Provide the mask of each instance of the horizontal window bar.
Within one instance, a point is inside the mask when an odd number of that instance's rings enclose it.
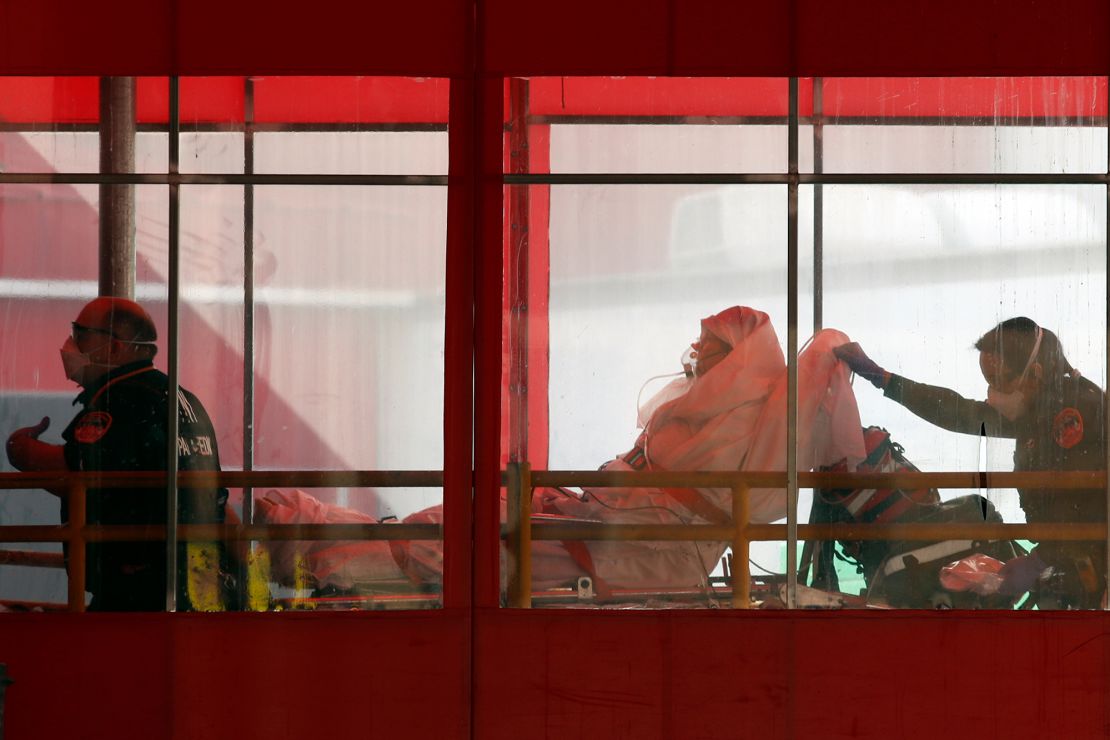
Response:
[[[801,127],[820,123],[826,126],[943,126],[1051,128],[1067,127],[1082,128],[1107,126],[1107,117],[1063,117],[1010,116],[1006,117],[974,116],[917,117],[909,116],[800,116],[798,122]],[[787,126],[788,116],[683,116],[679,115],[661,116],[611,115],[538,115],[528,116],[528,123],[535,125],[718,125],[722,126],[767,125]]]
[[[879,174],[869,173],[823,174],[804,173],[793,175],[781,173],[544,173],[540,174],[504,174],[501,179],[505,185],[703,185],[726,184],[845,184],[858,185],[911,184],[1027,185],[1110,185],[1110,175],[1102,173],[1083,173],[1061,174],[1037,173],[996,174],[986,173],[913,173]],[[448,186],[448,175],[252,174],[84,173],[0,173],[0,184],[36,184],[181,185],[414,186]]]
[[[283,123],[256,123],[249,126],[253,132],[270,133],[320,133],[343,132],[359,133],[388,132],[447,132],[447,124],[443,123]],[[99,133],[99,123],[34,123],[0,122],[0,132],[11,133]],[[243,122],[218,122],[186,123],[180,127],[180,133],[209,133],[216,132],[243,133],[247,127]],[[140,124],[135,127],[139,133],[169,133],[168,124]]]
[[[366,471],[332,470],[256,471],[181,471],[177,476],[178,486],[187,487],[223,486],[234,487],[264,486],[309,488],[332,487],[443,487],[443,472],[436,470],[372,470]],[[55,473],[0,473],[0,490],[40,488],[71,488],[78,485],[88,488],[118,487],[139,488],[166,485],[165,471],[139,472],[70,472],[60,471]]]
[[[802,173],[795,175],[783,173],[537,173],[533,174],[503,174],[502,179],[505,185],[700,185],[725,184],[840,184],[945,184],[1030,185],[1052,184],[1071,185],[1110,185],[1110,176],[1104,173],[1012,173],[854,173],[826,174]]]
[[[986,488],[1061,489],[1083,489],[1105,487],[1107,474],[1103,471],[1033,471],[1029,472],[954,472],[842,473],[798,472],[800,488],[897,488],[914,489],[931,487],[945,489]],[[635,487],[639,486],[732,488],[744,485],[750,488],[785,488],[788,474],[783,471],[706,471],[700,472],[576,471],[532,470],[530,483],[535,487],[551,486],[596,487]]]
[[[983,524],[798,524],[799,540],[828,540],[941,541],[950,539],[983,541],[992,540],[1027,539],[1038,541],[1082,541],[1105,540],[1107,531],[1107,523]],[[650,525],[594,523],[590,522],[555,523],[543,521],[532,523],[531,536],[533,540],[572,541],[628,540],[639,541],[706,541],[729,542],[736,536],[737,529],[730,525]],[[750,524],[742,528],[744,538],[750,541],[787,541],[787,524]]]
[[[1028,539],[1039,541],[1089,541],[1106,539],[1107,523],[1075,522],[1046,523],[917,523],[891,524],[846,523],[828,524],[799,524],[799,538],[817,540],[920,541],[954,539],[987,540]],[[176,528],[180,541],[257,541],[442,540],[442,528],[440,524],[365,523],[308,523],[304,524],[182,524]],[[664,525],[616,524],[601,522],[559,522],[545,519],[532,522],[532,540],[730,541],[738,532],[734,525]],[[165,540],[165,525],[85,525],[81,536],[87,542],[144,542]],[[0,542],[19,543],[64,542],[73,538],[74,531],[66,525],[0,525]],[[745,539],[752,541],[785,541],[786,524],[749,524],[741,528]]]
[[[247,174],[227,173],[223,174],[115,173],[0,173],[0,184],[65,184],[156,185],[338,185],[373,186],[446,186],[448,182],[448,175],[434,175],[310,174]]]
[[[967,489],[975,488],[1076,489],[1100,488],[1106,486],[1106,473],[1102,471],[1031,471],[1027,472],[906,472],[892,473],[798,472],[799,485],[803,488],[857,488],[861,487]],[[178,473],[179,486],[196,487],[220,485],[234,487],[266,486],[311,488],[334,487],[442,487],[443,471],[397,470],[334,470],[256,471],[190,471]],[[612,487],[634,487],[638,486],[731,488],[743,485],[752,488],[780,488],[786,486],[787,473],[783,471],[566,471],[536,470],[531,473],[533,486]],[[86,487],[152,487],[166,484],[165,472],[103,472],[0,473],[0,491],[39,488],[64,488],[80,484]],[[502,485],[507,475],[502,471]]]
[[[442,527],[437,524],[380,523],[376,524],[340,523],[333,524],[308,523],[275,525],[184,524],[177,526],[177,540],[182,541],[278,541],[308,540],[317,541],[364,540],[442,540]],[[165,525],[88,525],[82,529],[82,539],[87,542],[140,542],[163,541],[167,538]],[[0,542],[66,542],[73,538],[74,532],[67,526],[41,525],[0,526]]]

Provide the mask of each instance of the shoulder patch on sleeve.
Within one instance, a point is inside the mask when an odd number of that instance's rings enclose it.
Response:
[[[1071,407],[1067,407],[1060,411],[1054,418],[1052,430],[1054,440],[1061,448],[1070,449],[1082,441],[1084,434],[1084,425],[1082,416],[1078,409]]]
[[[101,411],[88,412],[79,419],[74,429],[74,437],[79,443],[91,444],[100,440],[108,431],[112,423],[112,417],[109,413]]]

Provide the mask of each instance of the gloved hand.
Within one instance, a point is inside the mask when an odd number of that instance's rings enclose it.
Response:
[[[7,457],[12,466],[21,471],[41,471],[62,470],[66,468],[62,446],[39,441],[38,437],[50,426],[50,417],[44,417],[38,424],[16,430],[9,436],[6,446]]]
[[[858,343],[852,342],[833,348],[833,352],[836,357],[847,364],[852,371],[870,382],[877,388],[885,388],[891,375],[869,358]]]
[[[1034,550],[1028,555],[1016,557],[1006,562],[999,572],[1002,582],[999,588],[999,593],[1011,596],[1018,596],[1030,590],[1037,581],[1038,577],[1049,567]]]

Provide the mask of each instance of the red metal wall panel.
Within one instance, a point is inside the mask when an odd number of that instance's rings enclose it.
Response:
[[[674,4],[674,47],[672,55],[675,70],[684,75],[734,75],[736,69],[745,68],[744,75],[765,76],[780,76],[790,69],[793,57],[792,12],[793,2],[721,2],[717,0],[685,0]]]
[[[447,0],[377,3],[341,0],[319,7],[286,0],[159,2],[120,0],[108,6],[77,0],[1,0],[0,5],[0,74],[210,74],[350,74],[451,76],[469,73],[470,20],[477,11],[480,26],[477,68],[494,74],[815,75],[1105,74],[1110,67],[1110,8],[1104,0],[917,0],[894,3],[878,0],[763,0],[728,4],[711,0],[571,0],[559,3]]]
[[[109,74],[152,75],[164,74],[175,65],[174,16],[178,3],[167,0],[114,0],[110,3],[95,3],[84,0],[0,0],[0,74],[9,75],[102,75]],[[215,22],[219,15],[209,20]]]
[[[189,74],[356,74],[448,76],[466,71],[467,37],[471,12],[469,3],[458,0],[408,0],[404,2],[363,2],[343,0],[320,5],[284,0],[241,0],[231,3],[220,0],[191,0],[177,3],[178,19],[175,29],[179,70]]]
[[[473,470],[474,466],[474,390],[472,375],[475,359],[475,318],[473,310],[476,289],[475,246],[476,223],[474,174],[476,153],[473,141],[476,131],[473,83],[469,80],[454,80],[450,86],[451,108],[449,147],[449,176],[447,225],[444,381],[444,606],[451,608],[468,608],[472,601],[474,546]]]
[[[344,0],[319,7],[289,2],[116,2],[109,8],[82,0],[0,0],[0,74],[352,74],[453,76],[453,100],[470,122],[452,148],[452,219],[448,346],[452,359],[446,411],[448,506],[462,507],[446,521],[448,610],[418,614],[148,615],[3,615],[0,656],[17,682],[8,692],[7,720],[10,737],[356,737],[767,737],[1105,737],[1109,731],[1110,618],[1103,614],[838,614],[706,612],[525,612],[490,609],[497,603],[497,481],[501,296],[500,74],[932,75],[943,74],[1105,74],[1110,67],[1110,17],[1104,0],[958,2],[954,0],[804,0],[749,3],[601,0],[541,4],[494,0],[480,4],[478,36],[472,36],[471,3],[453,0],[377,4]],[[474,419],[475,523],[471,529],[467,432]],[[476,368],[473,408],[468,397],[470,357]],[[476,584],[466,563],[475,539]],[[470,606],[476,603],[473,655]]]
[[[472,12],[470,3],[459,0],[415,0],[411,2],[375,3],[341,0],[320,6],[287,0],[222,2],[218,0],[117,0],[109,4],[72,0],[1,0],[0,5],[0,75],[56,74],[205,75],[250,74],[361,74],[446,76],[467,71],[467,30]]]
[[[469,731],[467,691],[469,672],[465,652],[470,630],[466,611],[408,613],[117,615],[5,615],[0,635],[0,655],[15,683],[6,690],[6,737],[33,740],[96,737],[119,739],[185,738],[329,738],[466,738]]]
[[[931,738],[942,736],[988,738],[1105,738],[1110,717],[1110,617],[1101,613],[983,613],[557,612],[484,609],[476,613],[475,738],[736,738]],[[7,690],[8,737],[222,738],[468,738],[466,687],[470,676],[464,654],[471,624],[464,610],[417,613],[178,615],[4,615],[0,652],[16,682]]]
[[[594,612],[505,612],[480,614],[476,621],[476,697],[480,708],[474,736],[491,740],[527,737],[668,739],[677,737],[716,738],[934,738],[938,736],[986,738],[1106,738],[1110,703],[1110,617],[1100,613],[972,613]]]
[[[702,0],[632,4],[617,0],[539,5],[490,0],[483,17],[487,25],[482,67],[496,73],[531,75],[545,74],[829,76],[910,75],[1105,74],[1110,67],[1110,8],[1100,0],[976,0],[885,2],[881,0],[809,0],[727,3]]]
[[[797,24],[795,71],[801,76],[1025,75],[1051,74],[1070,75],[1106,74],[1110,61],[1110,6],[1103,0],[932,0],[920,2],[884,2],[880,0],[795,0]]]
[[[580,74],[597,74],[599,69],[609,69],[608,74],[667,74],[673,29],[670,0],[567,0],[553,3],[523,2],[516,0],[488,0],[483,3],[480,18],[485,33],[479,65],[490,73],[507,75]]]

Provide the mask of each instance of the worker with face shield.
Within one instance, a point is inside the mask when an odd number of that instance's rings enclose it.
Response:
[[[1057,336],[1024,316],[1003,321],[976,341],[981,372],[988,385],[986,401],[972,401],[948,389],[917,383],[879,367],[855,342],[836,347],[835,354],[889,397],[927,421],[950,431],[1016,440],[1013,468],[1017,471],[1096,471],[1106,469],[1105,427],[1106,399],[1104,392],[1069,365]],[[1044,606],[1097,608],[1105,587],[1105,542],[1043,542],[1028,556],[1010,561],[1003,569],[1003,590],[1017,595],[1035,587],[1045,595]],[[1106,522],[1106,499],[1104,490],[1018,490],[1020,502],[1029,523]]]
[[[157,336],[153,320],[139,304],[123,298],[101,297],[89,302],[79,313],[59,352],[66,377],[83,389],[73,402],[81,408],[62,434],[64,445],[50,444],[38,438],[50,425],[50,418],[11,433],[6,446],[9,462],[20,471],[146,472],[167,470],[168,441],[167,412],[170,389],[167,376],[153,366]],[[86,587],[93,595],[90,611],[155,611],[164,608],[166,596],[166,548],[164,542],[91,542],[86,547]],[[86,521],[91,525],[166,525],[166,487],[146,488],[100,486],[92,483],[86,492]],[[183,543],[179,552],[178,609],[222,609],[224,596],[231,591],[223,581],[223,547],[215,543]],[[180,387],[177,394],[178,434],[177,444],[178,468],[183,471],[220,470],[216,435],[207,413],[195,395]],[[227,490],[214,487],[183,487],[179,492],[179,520],[183,523],[223,523]],[[61,511],[64,522],[68,512],[64,492],[55,492],[63,497]]]

